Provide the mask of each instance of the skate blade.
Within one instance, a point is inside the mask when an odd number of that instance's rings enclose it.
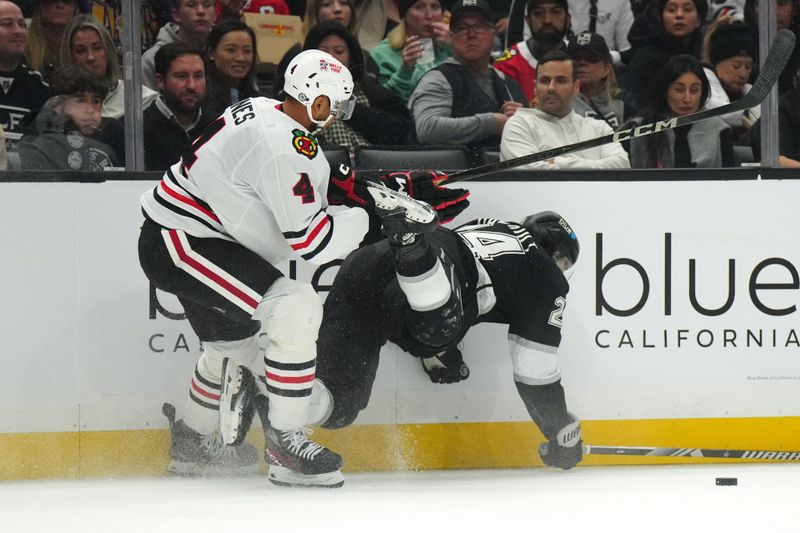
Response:
[[[228,365],[235,364],[231,359],[226,359],[224,363],[221,396],[221,400],[219,408],[220,416],[220,435],[224,444],[229,445],[237,444],[239,437],[237,429],[239,428],[241,415],[234,407],[236,395],[240,393],[244,376],[242,370],[237,364],[234,369],[229,370]]]
[[[298,473],[284,467],[272,465],[269,467],[268,480],[275,485],[290,487],[306,487],[329,488],[336,488],[341,487],[344,483],[344,479],[340,469],[332,472],[314,475],[307,475]]]

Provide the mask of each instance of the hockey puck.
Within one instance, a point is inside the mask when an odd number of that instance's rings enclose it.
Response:
[[[737,478],[719,477],[718,477],[716,479],[716,485],[719,486],[735,486],[739,483]]]

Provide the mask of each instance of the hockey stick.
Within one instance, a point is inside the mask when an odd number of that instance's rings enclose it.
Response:
[[[448,176],[446,183],[454,183],[468,180],[527,164],[546,160],[561,155],[599,146],[613,142],[618,142],[640,137],[654,133],[687,125],[710,118],[755,107],[764,100],[778,79],[793,52],[796,36],[789,30],[780,30],[777,34],[762,68],[750,91],[737,101],[715,108],[652,123],[642,125],[596,138],[511,159],[456,172]]]
[[[791,461],[800,461],[800,451],[738,450],[698,448],[643,447],[631,446],[607,446],[583,445],[584,454],[591,455],[637,456],[658,457],[681,457],[762,460]]]

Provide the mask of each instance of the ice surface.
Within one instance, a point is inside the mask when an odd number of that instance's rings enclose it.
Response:
[[[101,480],[0,483],[0,531],[7,533],[72,532],[149,533],[193,531],[235,532],[324,531],[437,531],[444,533],[479,531],[582,532],[764,532],[800,531],[800,464],[725,464],[712,465],[580,467],[568,472],[540,468],[519,470],[485,470],[397,473],[348,474],[343,489],[290,489],[273,486],[263,477],[231,479],[177,479]],[[738,487],[715,486],[715,477],[738,477]]]

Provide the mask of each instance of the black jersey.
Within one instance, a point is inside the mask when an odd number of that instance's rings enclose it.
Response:
[[[565,307],[569,284],[561,271],[552,260],[541,251],[527,231],[519,224],[491,219],[479,219],[458,227],[455,232],[477,260],[479,267],[479,278],[475,297],[479,312],[478,322],[500,323],[510,325],[508,335],[512,350],[533,350],[554,352],[560,343],[562,318]]]
[[[49,97],[49,88],[38,71],[30,69],[27,65],[21,64],[13,72],[0,72],[0,123],[5,131],[7,139],[11,145],[15,145],[22,135],[33,130],[25,127],[31,123]]]

